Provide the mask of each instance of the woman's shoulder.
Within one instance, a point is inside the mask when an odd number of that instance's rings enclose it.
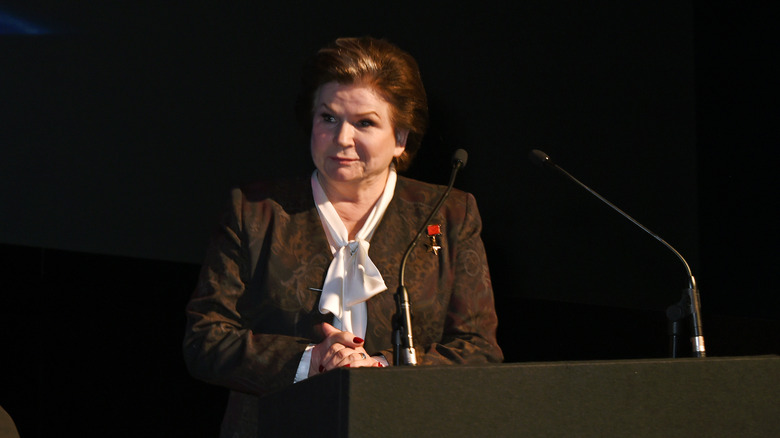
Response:
[[[241,203],[248,204],[278,204],[285,210],[298,210],[303,208],[307,209],[313,207],[313,198],[311,192],[310,177],[304,176],[298,176],[296,177],[271,179],[265,180],[256,180],[252,182],[235,186],[231,190],[233,202],[240,200]]]
[[[406,202],[436,203],[447,187],[446,185],[434,184],[406,177],[399,175],[396,190],[397,196]],[[469,193],[453,187],[448,198],[448,205],[454,201],[457,203],[466,203],[468,199],[474,197]]]
[[[398,214],[422,220],[428,216],[446,190],[447,186],[428,183],[399,176],[396,191],[396,206]],[[441,207],[432,223],[441,223],[449,232],[456,235],[465,229],[478,231],[481,227],[481,220],[474,196],[467,192],[453,188],[446,201]]]
[[[246,197],[254,199],[261,199],[300,193],[302,189],[310,189],[310,176],[295,176],[297,177],[266,179],[259,179],[251,182],[238,185],[233,189],[240,190]]]

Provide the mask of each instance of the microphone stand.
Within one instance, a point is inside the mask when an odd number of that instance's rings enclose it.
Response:
[[[690,281],[689,288],[685,289],[679,302],[672,305],[667,308],[666,313],[668,321],[668,331],[670,338],[670,357],[675,358],[679,357],[678,344],[679,337],[681,336],[681,321],[690,315],[691,319],[691,340],[694,354],[698,357],[706,357],[706,353],[702,331],[699,290],[696,286],[694,277],[690,275]]]
[[[544,152],[534,149],[529,155],[530,159],[539,166],[546,167],[551,167],[593,195],[660,242],[674,253],[684,265],[689,281],[689,286],[683,293],[682,299],[677,303],[667,308],[667,317],[669,321],[670,349],[670,354],[673,358],[677,357],[677,340],[680,334],[680,321],[690,314],[691,318],[692,333],[691,340],[694,354],[698,357],[706,357],[702,327],[699,291],[690,267],[680,253],[664,240],[590,188],[571,175],[552,161]]]
[[[690,315],[691,319],[691,340],[694,354],[698,357],[706,357],[706,352],[702,330],[700,294],[693,276],[691,274],[689,288],[684,290],[682,296],[681,303],[686,310],[686,315]],[[671,357],[677,357],[673,355]]]
[[[404,282],[404,278],[406,262],[409,256],[423,232],[427,229],[428,224],[439,210],[448,196],[454,184],[455,178],[459,169],[465,166],[467,159],[467,154],[465,150],[459,149],[454,152],[452,163],[452,170],[448,186],[414,238],[407,249],[402,260],[399,277],[399,285],[395,295],[396,307],[396,314],[393,319],[393,329],[394,365],[417,366],[417,361],[413,341],[411,318],[411,307],[408,292]]]

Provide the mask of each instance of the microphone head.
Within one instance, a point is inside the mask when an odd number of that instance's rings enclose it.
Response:
[[[549,166],[553,165],[553,163],[548,155],[544,152],[537,149],[533,149],[529,154],[529,159],[535,164],[540,167]]]
[[[459,162],[461,168],[465,167],[466,164],[468,159],[468,153],[463,149],[457,149],[454,153],[452,158],[452,162],[453,166],[457,166]]]

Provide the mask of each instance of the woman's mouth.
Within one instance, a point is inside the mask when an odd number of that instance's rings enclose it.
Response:
[[[331,160],[339,164],[345,165],[354,162],[359,160],[355,158],[337,157],[330,157]]]

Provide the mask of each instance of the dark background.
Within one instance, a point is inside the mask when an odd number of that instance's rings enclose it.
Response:
[[[668,353],[665,307],[678,301],[687,283],[684,267],[672,252],[578,187],[530,163],[526,154],[535,147],[673,245],[689,262],[701,289],[704,329],[709,356],[778,354],[779,298],[773,284],[777,221],[774,167],[778,158],[777,17],[762,7],[673,1],[635,3],[562,0],[438,7],[401,3],[370,5],[354,2],[215,5],[172,2],[0,2],[0,199],[0,239],[4,366],[0,404],[12,415],[23,437],[74,431],[84,435],[139,436],[215,436],[224,405],[226,392],[188,377],[180,355],[184,303],[193,288],[205,246],[230,186],[250,180],[312,171],[306,140],[292,117],[301,65],[317,48],[337,36],[369,34],[395,42],[418,59],[430,100],[431,126],[410,177],[446,184],[452,150],[463,146],[471,156],[455,187],[475,193],[480,206],[500,321],[499,340],[510,362],[665,357]]]

